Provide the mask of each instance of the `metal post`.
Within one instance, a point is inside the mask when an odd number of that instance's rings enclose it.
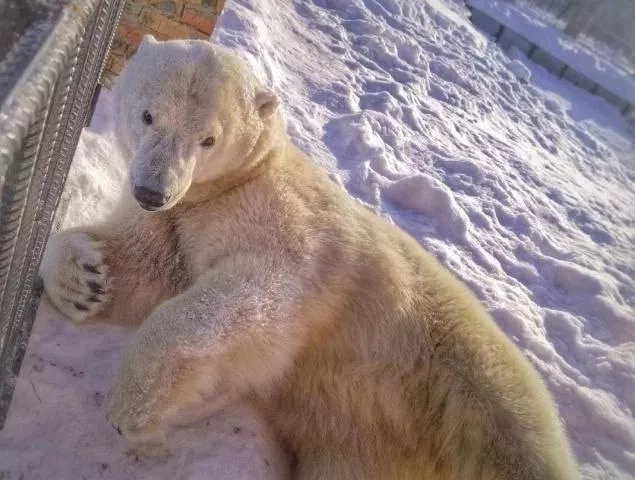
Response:
[[[0,65],[0,176],[2,192],[0,206],[0,429],[4,424],[37,307],[40,293],[37,276],[40,260],[51,229],[69,168],[83,127],[86,123],[100,74],[125,0],[61,0],[40,5],[37,19],[26,19],[26,29],[10,48]],[[8,0],[9,4],[22,5],[23,0]]]

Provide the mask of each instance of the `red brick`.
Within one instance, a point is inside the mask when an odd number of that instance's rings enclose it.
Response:
[[[118,36],[122,39],[128,44],[138,44],[141,40],[145,34],[150,33],[148,30],[139,25],[130,24],[126,23],[121,23],[118,30]]]
[[[151,30],[159,30],[161,22],[164,17],[159,11],[149,6],[144,7],[139,16],[139,22],[144,26]]]
[[[219,4],[222,3],[222,0],[215,1],[213,0],[186,0],[185,8],[192,13],[196,15],[206,16],[215,14]]]
[[[188,38],[193,39],[201,40],[205,40],[209,39],[209,35],[198,31],[199,30],[192,29],[189,34]]]
[[[149,4],[157,10],[164,16],[175,19],[178,19],[182,13],[183,9],[183,0],[150,0]]]
[[[185,0],[186,6],[191,6],[199,11],[207,13],[208,12],[215,13],[221,11],[224,4],[224,0]]]
[[[123,17],[125,18],[132,17],[136,17],[140,12],[143,7],[143,3],[139,2],[127,1],[124,6]]]
[[[159,40],[166,40],[176,38],[207,39],[213,30],[217,16],[223,8],[225,0],[127,0],[126,5],[113,46],[104,68],[103,81],[105,85],[111,85],[114,78],[122,70],[126,60],[135,53],[140,42],[144,35],[152,34]]]
[[[190,29],[188,26],[167,18],[163,18],[158,32],[165,35],[169,38],[187,38],[189,35]]]
[[[181,22],[185,24],[189,25],[195,28],[200,31],[209,35],[212,31],[215,23],[215,19],[213,15],[202,15],[195,11],[190,9],[186,8],[183,13],[181,17]]]

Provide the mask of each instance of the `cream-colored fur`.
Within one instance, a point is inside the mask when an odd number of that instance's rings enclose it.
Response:
[[[71,230],[52,237],[41,268],[46,290],[59,309],[77,322],[100,321],[138,327],[123,355],[122,366],[107,399],[107,417],[129,441],[141,445],[162,445],[168,426],[184,408],[207,402],[219,408],[245,402],[267,418],[288,454],[295,479],[566,480],[576,478],[576,467],[553,404],[538,374],[501,332],[472,294],[408,235],[356,203],[287,140],[275,96],[257,82],[244,63],[225,50],[200,41],[157,42],[147,37],[120,80],[117,120],[123,143],[131,158],[130,188],[111,220],[102,225]],[[133,199],[139,183],[163,193],[167,203],[148,213]],[[216,144],[209,150],[199,146],[200,140],[215,135]],[[153,115],[152,125],[142,123],[144,109]]]

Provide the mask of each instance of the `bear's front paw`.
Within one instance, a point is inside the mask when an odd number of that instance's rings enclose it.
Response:
[[[103,262],[103,255],[101,249],[104,243],[93,240],[87,233],[71,232],[63,232],[51,237],[45,250],[40,269],[40,275],[43,279],[45,290],[54,305],[64,314],[77,323],[83,322],[99,313],[108,299],[108,267]]]

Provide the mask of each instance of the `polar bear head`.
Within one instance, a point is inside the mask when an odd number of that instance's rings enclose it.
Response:
[[[237,175],[254,167],[263,156],[282,140],[284,129],[276,95],[260,83],[244,61],[227,49],[204,40],[188,40],[158,41],[148,34],[123,70],[117,85],[115,99],[115,115],[117,136],[124,151],[130,158],[130,170],[129,177],[131,192],[141,207],[147,210],[167,210],[184,198],[192,185],[215,181],[229,175]]]

